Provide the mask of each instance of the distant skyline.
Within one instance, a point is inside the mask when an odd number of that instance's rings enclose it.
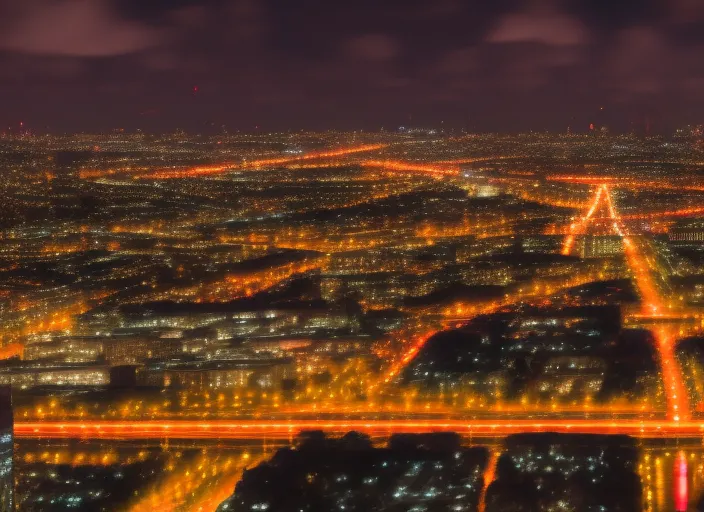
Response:
[[[395,129],[401,125],[500,132],[536,131],[587,132],[590,124],[609,126],[613,131],[670,134],[676,127],[704,122],[704,59],[704,3],[699,0],[579,0],[486,1],[434,0],[347,1],[229,0],[0,0],[0,132],[23,127],[40,132],[107,131],[116,128],[162,132],[180,128],[190,132],[216,133],[224,126],[231,131],[321,129]]]

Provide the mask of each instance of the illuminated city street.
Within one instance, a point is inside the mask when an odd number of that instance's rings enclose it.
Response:
[[[392,134],[353,140],[325,140],[306,151],[304,139],[288,154],[272,152],[265,136],[258,156],[233,150],[209,164],[183,162],[172,168],[138,160],[129,165],[93,161],[75,168],[68,183],[114,190],[113,202],[125,210],[82,225],[60,224],[38,239],[28,227],[9,231],[4,271],[12,291],[0,296],[5,301],[1,380],[13,386],[14,436],[21,443],[97,442],[179,444],[238,443],[294,445],[311,430],[340,438],[353,431],[377,440],[407,435],[456,433],[469,444],[495,442],[485,462],[477,510],[492,510],[505,477],[497,460],[526,435],[630,436],[642,443],[696,442],[704,436],[704,352],[699,352],[704,313],[694,247],[704,236],[696,220],[702,210],[704,183],[648,180],[626,164],[623,178],[603,175],[597,165],[585,174],[569,174],[500,149],[504,141],[485,140],[488,150],[476,152],[474,139],[437,142],[409,140]],[[164,463],[163,477],[136,491],[126,510],[214,511],[230,499],[244,468],[254,468],[274,455],[254,448],[242,454],[209,450],[180,459],[162,454],[131,455],[122,462],[115,455],[40,451],[25,456],[24,463],[80,468],[129,467],[138,472]],[[695,500],[692,466],[679,455],[672,459],[672,492],[644,485],[643,498],[660,512]],[[174,206],[137,216],[131,193],[149,203],[153,184],[178,193]],[[651,205],[638,198],[653,191],[684,194],[680,205],[650,194]],[[195,179],[209,206],[187,202]],[[250,201],[230,203],[225,187],[237,187]],[[537,141],[555,149],[566,142],[548,137]],[[597,152],[606,141],[585,139]],[[650,471],[650,460],[639,463],[641,475]]]

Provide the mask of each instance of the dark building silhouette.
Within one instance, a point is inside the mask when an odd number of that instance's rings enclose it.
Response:
[[[637,512],[643,510],[640,478],[637,473],[638,451],[635,440],[627,436],[546,434],[523,434],[507,437],[504,453],[499,458],[496,469],[496,478],[487,490],[486,512],[538,512],[554,510]]]
[[[486,448],[463,447],[457,434],[393,435],[387,447],[375,448],[367,437],[356,433],[350,433],[340,439],[328,439],[321,431],[302,434],[300,445],[295,449],[283,449],[278,451],[271,460],[245,472],[232,497],[220,505],[219,511],[248,510],[325,512],[338,511],[368,512],[381,510],[394,511],[425,510],[477,510],[483,487],[483,476],[488,457]]]

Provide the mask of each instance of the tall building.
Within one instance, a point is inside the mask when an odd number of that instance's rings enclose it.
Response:
[[[668,234],[669,240],[677,245],[700,245],[704,240],[704,224],[699,220],[695,220],[693,221],[682,221],[677,223],[669,230]]]
[[[13,438],[13,418],[11,394],[11,388],[3,385],[0,389],[0,512],[12,512],[14,509],[14,487],[13,464],[14,441]]]
[[[599,258],[619,255],[623,253],[623,242],[620,236],[616,235],[587,235],[582,238],[581,245],[581,258]]]

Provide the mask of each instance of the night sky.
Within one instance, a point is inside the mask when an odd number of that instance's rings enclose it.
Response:
[[[704,122],[704,0],[537,0],[530,2],[487,0],[0,0],[0,127],[16,129],[21,121],[36,132],[93,131],[120,127],[150,131],[182,129],[193,132],[249,130],[322,129],[394,129],[400,125],[481,131],[565,130],[586,131],[590,123],[607,124],[613,131],[642,130],[649,124],[653,133],[666,133],[683,124]]]

